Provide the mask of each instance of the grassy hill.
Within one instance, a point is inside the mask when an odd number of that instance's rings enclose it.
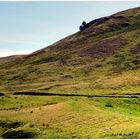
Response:
[[[133,94],[140,93],[140,25],[140,7],[136,8],[117,13],[113,15],[94,20],[88,23],[85,29],[67,37],[47,47],[33,53],[29,55],[23,56],[10,61],[9,60],[4,63],[0,63],[0,92],[11,94],[18,91],[37,91],[55,93],[64,93],[71,94],[75,93],[80,94]]]
[[[135,8],[112,15],[91,21],[87,24],[85,29],[63,39],[47,47],[37,51],[29,55],[0,58],[0,137],[5,139],[12,138],[16,139],[22,138],[26,139],[31,138],[85,138],[140,138],[140,87],[140,8]],[[41,94],[49,94],[52,96],[41,96],[37,95],[38,91]],[[26,95],[14,95],[15,92],[26,93]],[[37,96],[33,96],[27,95],[27,91]],[[81,96],[73,96],[77,94]]]

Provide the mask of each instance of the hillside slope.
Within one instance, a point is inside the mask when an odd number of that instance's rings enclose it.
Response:
[[[18,91],[38,91],[58,93],[65,93],[70,94],[74,93],[83,94],[135,94],[140,93],[140,7],[132,9],[126,10],[110,16],[97,19],[92,21],[87,24],[87,28],[63,39],[47,47],[33,53],[29,55],[25,56],[20,59],[16,59],[0,65],[1,66],[0,73],[0,92],[4,92],[11,93]]]
[[[0,64],[1,64],[13,61],[19,59],[23,58],[25,55],[14,55],[12,56],[4,57],[0,57]]]

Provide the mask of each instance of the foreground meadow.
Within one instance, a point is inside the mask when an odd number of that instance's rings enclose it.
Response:
[[[10,95],[12,96],[6,96],[0,97],[0,138],[140,138],[140,98],[133,99],[135,98],[101,98],[75,97],[43,96],[16,96]]]

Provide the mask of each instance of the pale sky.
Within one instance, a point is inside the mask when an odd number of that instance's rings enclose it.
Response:
[[[47,1],[41,2],[3,2],[1,0],[0,5],[0,57],[11,55],[20,54],[25,54],[30,53],[37,50],[45,47],[65,37],[78,31],[81,23],[84,19],[87,23],[88,22],[97,18],[110,15],[123,10],[136,7],[140,7],[140,1],[95,1],[85,2],[75,1],[67,2],[69,1],[57,2],[51,2]]]

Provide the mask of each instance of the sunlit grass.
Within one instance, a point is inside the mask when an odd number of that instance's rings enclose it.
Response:
[[[23,122],[23,125],[15,129],[20,130],[36,132],[39,134],[35,137],[42,138],[140,138],[140,132],[139,130],[140,126],[140,121],[139,117],[140,113],[140,108],[139,99],[122,99],[124,98],[119,99],[113,98],[115,99],[109,98],[96,98],[74,97],[70,98],[66,97],[60,98],[62,97],[33,97],[32,99],[29,97],[19,96],[18,98],[22,101],[20,102],[26,105],[24,107],[19,109],[20,110],[15,110],[14,108],[21,105],[19,102],[15,102],[14,96],[10,98],[4,97],[5,102],[3,106],[7,107],[7,110],[0,110],[0,121]],[[57,101],[57,104],[47,104],[51,99],[53,103]],[[1,127],[1,134],[5,130]],[[12,102],[16,104],[11,105]],[[47,103],[45,105],[45,99]],[[8,127],[4,129],[9,129]],[[29,98],[29,100],[26,99]]]

